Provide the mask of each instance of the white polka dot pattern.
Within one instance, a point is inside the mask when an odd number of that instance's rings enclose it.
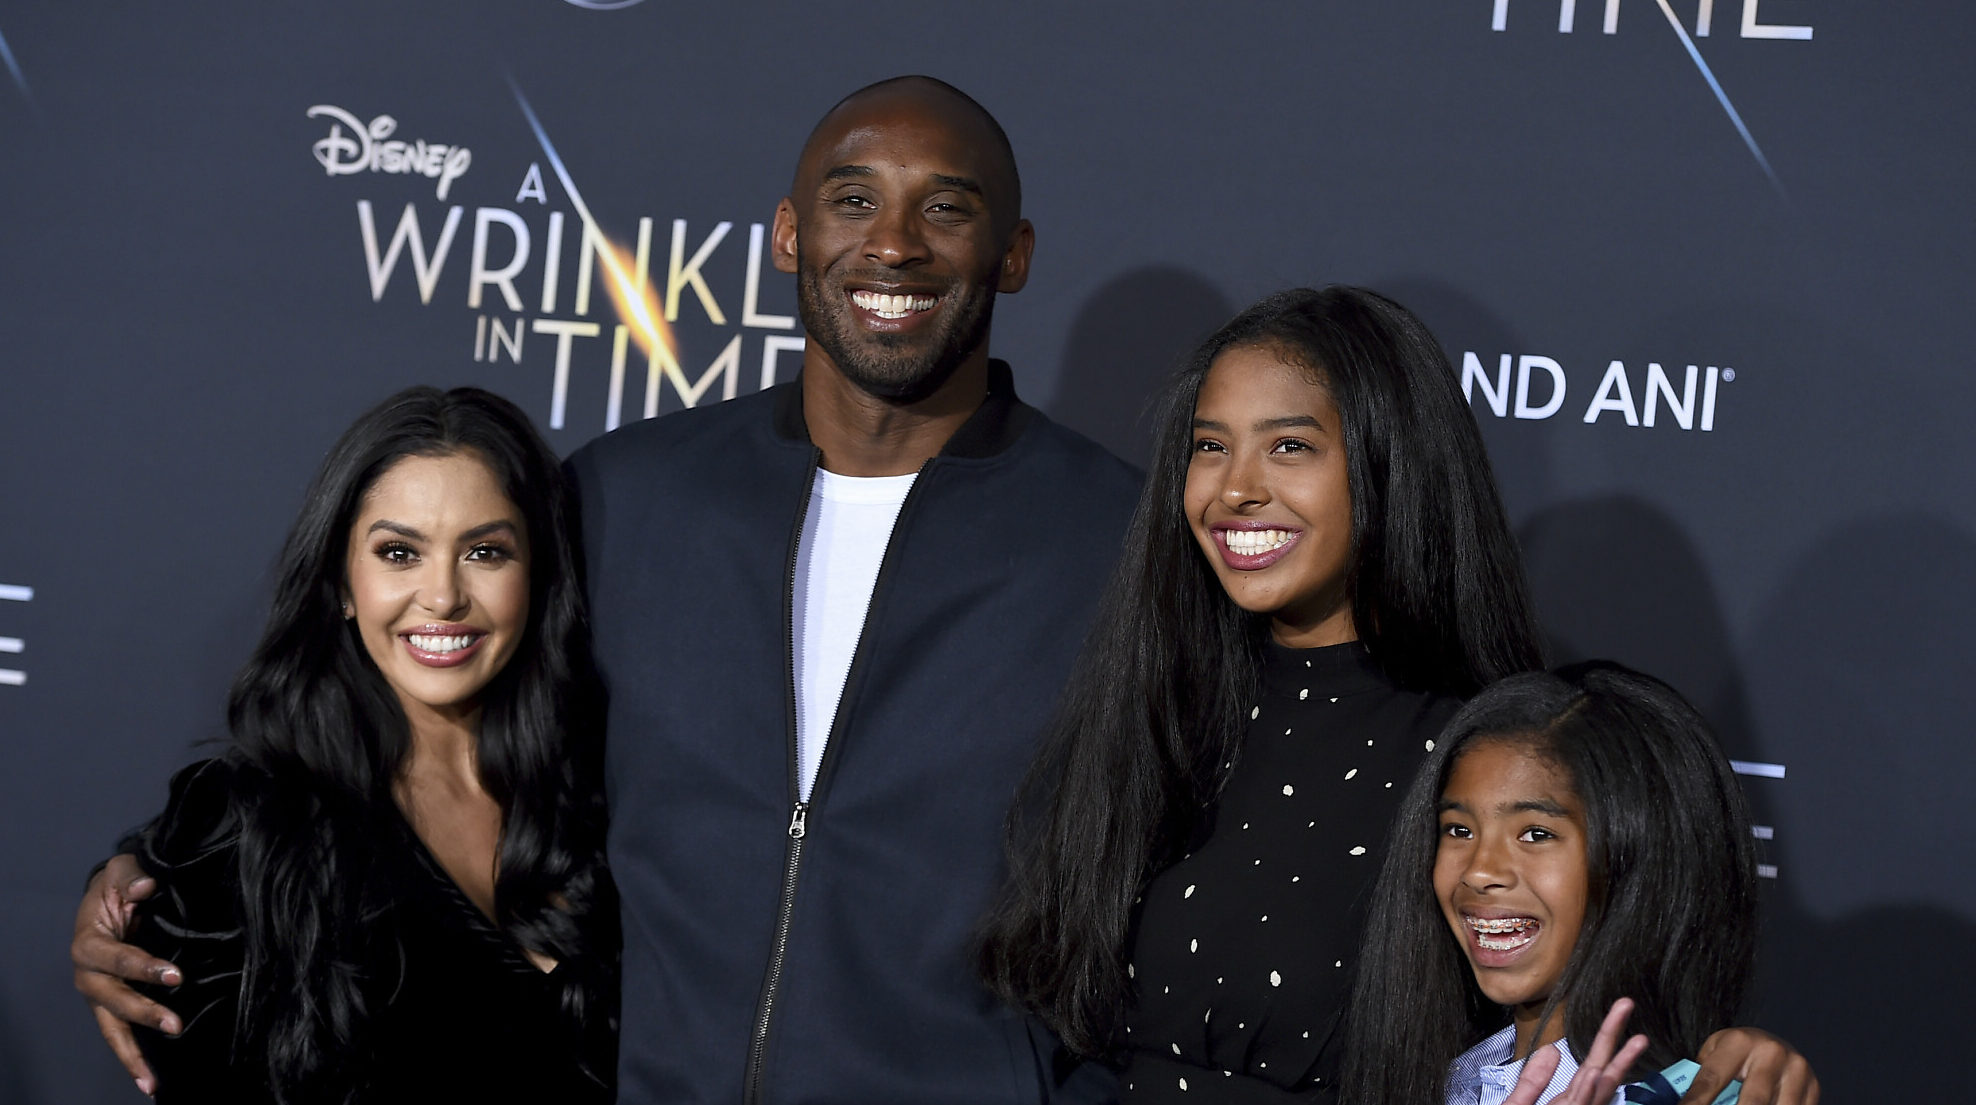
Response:
[[[1362,900],[1379,866],[1381,837],[1399,794],[1369,781],[1409,779],[1424,757],[1422,748],[1457,704],[1393,689],[1354,645],[1297,652],[1272,648],[1261,697],[1251,708],[1239,752],[1224,765],[1225,783],[1183,858],[1149,882],[1135,921],[1136,943],[1128,956],[1136,999],[1127,1022],[1129,1044],[1120,1105],[1215,1097],[1198,1081],[1218,1070],[1289,1090],[1334,1081],[1342,1035],[1334,1024],[1345,998],[1360,917],[1344,904]]]

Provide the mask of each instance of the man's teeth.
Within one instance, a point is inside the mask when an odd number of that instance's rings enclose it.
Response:
[[[446,636],[411,634],[406,639],[415,647],[426,652],[440,654],[450,653],[466,648],[479,638],[473,635],[458,635]]]
[[[1224,531],[1226,546],[1233,552],[1244,555],[1258,555],[1278,549],[1290,543],[1294,535],[1291,531],[1276,529],[1252,530],[1231,530]]]
[[[937,303],[936,297],[928,296],[882,294],[859,290],[852,292],[851,298],[856,305],[887,319],[903,318],[912,313],[929,310]]]
[[[1466,917],[1464,922],[1475,932],[1478,945],[1487,950],[1511,950],[1524,946],[1533,940],[1540,925],[1533,919],[1521,917],[1493,919]]]

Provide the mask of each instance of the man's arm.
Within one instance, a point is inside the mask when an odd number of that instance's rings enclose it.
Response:
[[[177,987],[183,979],[178,967],[125,942],[136,921],[139,903],[156,892],[157,882],[143,871],[132,854],[118,854],[91,878],[77,913],[71,948],[75,985],[89,1005],[105,1041],[145,1094],[155,1093],[156,1080],[138,1047],[130,1026],[140,1023],[172,1036],[182,1031],[182,1022],[170,1009],[135,992],[127,983],[137,981]]]
[[[1701,1067],[1687,1093],[1681,1099],[1682,1105],[1708,1105],[1730,1081],[1742,1081],[1739,1099],[1740,1105],[1818,1105],[1821,1091],[1818,1080],[1808,1061],[1787,1042],[1760,1029],[1740,1027],[1722,1030],[1708,1037],[1696,1058]]]
[[[1698,1057],[1701,1066],[1681,1105],[1709,1105],[1731,1080],[1743,1082],[1738,1101],[1746,1105],[1818,1105],[1821,1087],[1807,1060],[1784,1040],[1754,1028],[1729,1028],[1716,1033],[1705,1042]],[[1620,1048],[1619,1039],[1634,1003],[1623,997],[1610,1008],[1588,1055],[1564,1096],[1553,1105],[1573,1105],[1608,1101],[1647,1042],[1637,1035]],[[1535,1100],[1549,1082],[1556,1066],[1555,1051],[1543,1048],[1525,1064],[1515,1091],[1504,1105],[1527,1105]]]

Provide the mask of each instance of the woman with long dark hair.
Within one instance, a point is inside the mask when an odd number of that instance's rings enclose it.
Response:
[[[384,1102],[446,1100],[610,1100],[616,909],[602,857],[602,801],[582,597],[569,538],[568,498],[556,457],[512,404],[482,390],[412,388],[363,415],[336,443],[314,481],[283,550],[267,628],[229,696],[230,747],[175,777],[168,809],[136,839],[138,859],[163,887],[147,908],[138,942],[179,966],[185,980],[170,998],[185,1027],[177,1037],[139,1030],[162,1101]]]
[[[996,994],[1043,1019],[1073,1053],[1118,1064],[1124,1102],[1335,1100],[1345,1043],[1342,1018],[1359,952],[1360,918],[1398,801],[1461,700],[1496,679],[1541,667],[1541,647],[1517,553],[1478,430],[1444,352],[1421,322],[1392,300],[1359,288],[1334,287],[1274,294],[1243,312],[1199,347],[1169,387],[1156,424],[1152,467],[1119,564],[1039,758],[1010,817],[1010,882],[987,923],[980,972]],[[1748,1033],[1724,1049],[1717,1068],[1762,1046],[1766,1061],[1800,1060],[1782,1044]]]

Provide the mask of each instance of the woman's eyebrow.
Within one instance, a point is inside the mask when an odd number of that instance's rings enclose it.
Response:
[[[385,530],[413,540],[425,540],[425,535],[419,531],[407,525],[386,519],[380,519],[372,524],[366,532],[373,533],[379,530]]]
[[[460,540],[469,540],[490,535],[496,533],[506,533],[512,536],[518,533],[517,527],[511,521],[500,519],[481,524],[460,534]]]

